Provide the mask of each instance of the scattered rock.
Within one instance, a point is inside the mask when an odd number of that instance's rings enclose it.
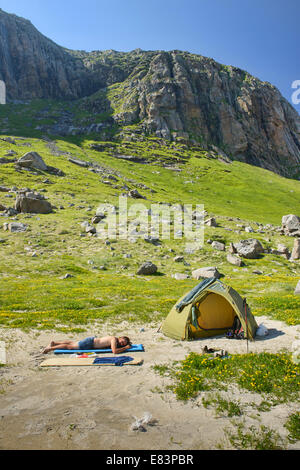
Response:
[[[6,208],[5,211],[5,215],[9,217],[12,217],[17,215],[18,213],[18,211],[13,208],[9,207],[10,208]]]
[[[105,218],[106,216],[106,214],[104,213],[102,208],[98,208],[96,211],[95,217],[99,217],[101,220]]]
[[[16,145],[16,141],[10,137],[2,137],[0,140],[10,143],[14,145]]]
[[[5,223],[3,224],[3,228],[5,231],[16,232],[24,232],[27,230],[28,226],[22,223],[12,222],[10,223]]]
[[[36,152],[28,152],[17,161],[17,166],[21,167],[40,170],[41,171],[45,171],[47,170],[47,166],[41,156]]]
[[[14,163],[18,160],[14,159],[10,159],[5,157],[1,157],[0,160],[0,164],[5,164]]]
[[[218,278],[219,278],[222,276],[216,267],[205,267],[203,268],[199,268],[195,270],[192,272],[192,276],[194,279],[209,278],[213,277]]]
[[[97,224],[101,222],[105,216],[104,217],[98,216],[97,215],[93,217],[91,221],[93,224]]]
[[[10,190],[10,189],[4,186],[0,186],[0,192],[9,192]]]
[[[144,263],[140,266],[140,267],[137,272],[138,275],[151,275],[156,273],[157,271],[157,266],[151,262],[149,261]]]
[[[299,234],[300,236],[300,217],[297,216],[293,214],[289,214],[282,217],[282,229],[285,235],[287,235],[294,236]]]
[[[233,245],[235,248],[237,253],[241,256],[248,259],[254,259],[258,258],[260,254],[264,252],[264,249],[260,242],[256,239],[248,239],[246,240],[242,240],[238,243]]]
[[[229,253],[234,254],[237,252],[235,247],[233,243],[230,243],[229,246],[229,250],[228,248]]]
[[[296,286],[294,293],[296,295],[300,295],[300,280],[299,280]]]
[[[31,192],[27,192],[24,194],[18,195],[16,199],[15,205],[15,209],[19,212],[26,213],[31,213],[48,214],[54,211],[51,205],[44,197],[44,196],[38,193]]]
[[[217,241],[213,241],[211,245],[214,249],[221,251],[225,251],[225,244]]]
[[[277,249],[277,250],[280,254],[284,254],[288,255],[289,254],[289,250],[288,247],[287,247],[283,244],[278,244]]]
[[[290,260],[296,260],[300,259],[300,238],[298,238],[294,240],[294,244]]]
[[[85,232],[88,233],[95,234],[96,232],[96,228],[93,226],[89,224],[88,224],[86,225],[85,226]]]
[[[14,150],[10,150],[5,154],[4,155],[5,157],[9,157],[17,155],[17,154]]]
[[[130,190],[128,194],[129,196],[130,197],[136,199],[145,199],[147,198],[143,196],[137,191],[139,190],[134,189],[132,190]]]
[[[290,258],[290,254],[289,250],[286,246],[282,244],[278,244],[278,245],[277,249],[272,249],[269,251],[273,254],[277,255],[281,255],[288,259]]]
[[[74,277],[74,276],[68,273],[66,274],[65,275],[60,277],[60,279],[66,279]]]
[[[179,255],[175,257],[174,260],[176,262],[183,262],[184,261],[184,257],[180,255]]]
[[[229,253],[227,256],[227,260],[230,264],[241,267],[242,265],[243,267],[243,261],[237,256],[233,254]]]
[[[208,226],[217,227],[217,223],[215,218],[214,219],[213,217],[208,219],[203,223]]]
[[[158,238],[149,236],[145,236],[144,238],[144,242],[145,241],[153,245],[157,246],[161,244],[160,240]]]
[[[68,158],[68,161],[72,163],[82,167],[87,168],[92,165],[91,164],[90,162],[83,161],[78,159],[72,158]]]
[[[177,280],[184,280],[189,278],[190,277],[186,274],[182,273],[176,273],[172,275],[172,278],[175,278]]]

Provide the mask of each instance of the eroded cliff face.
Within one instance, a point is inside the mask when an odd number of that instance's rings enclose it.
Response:
[[[177,51],[159,53],[154,57],[146,74],[141,78],[131,80],[136,92],[125,104],[132,112],[132,121],[137,118],[144,121],[145,128],[164,138],[169,138],[179,136],[200,141],[204,144],[213,143],[227,152],[231,157],[272,170],[287,176],[299,169],[300,159],[300,119],[298,114],[273,85],[256,79],[240,69],[219,64],[211,59]],[[124,121],[128,120],[128,113],[124,110]],[[118,117],[122,122],[122,113]]]
[[[300,159],[300,119],[298,114],[274,86],[253,77],[241,69],[220,64],[209,58],[180,51],[144,51],[138,50],[127,53],[112,51],[96,51],[89,53],[82,51],[69,51],[40,34],[30,22],[0,10],[0,78],[6,82],[8,100],[30,100],[34,98],[73,100],[90,97],[88,105],[93,113],[109,113],[109,120],[122,126],[136,124],[147,133],[151,132],[164,139],[175,139],[180,137],[204,147],[213,144],[227,153],[230,157],[274,171],[285,176],[299,175]]]

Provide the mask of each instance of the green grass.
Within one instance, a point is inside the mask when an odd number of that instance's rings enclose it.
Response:
[[[231,418],[235,416],[241,416],[243,413],[242,408],[239,402],[232,400],[228,400],[222,397],[219,393],[217,394],[213,393],[208,397],[202,397],[202,403],[205,408],[213,407],[214,411],[217,416],[226,416]]]
[[[187,400],[196,396],[202,391],[215,390],[226,390],[228,386],[233,384],[246,391],[262,394],[268,396],[268,400],[274,404],[287,402],[299,399],[300,384],[299,380],[300,366],[293,363],[290,354],[285,353],[271,354],[272,353],[248,354],[236,354],[224,359],[214,358],[209,355],[201,355],[194,353],[190,353],[180,365],[174,376],[175,383],[172,389],[179,400]]]
[[[226,435],[228,439],[231,444],[235,449],[244,450],[284,450],[286,446],[284,439],[280,436],[278,432],[263,425],[257,427],[253,425],[246,429],[244,427],[242,423],[238,423],[234,431],[227,429],[226,431]]]
[[[293,442],[300,441],[300,412],[296,412],[298,413],[291,414],[285,424],[285,426],[289,433],[288,438],[291,442]]]
[[[257,232],[267,223],[280,225],[282,215],[296,212],[300,194],[300,182],[283,178],[268,171],[238,162],[226,165],[197,147],[191,147],[179,142],[170,142],[162,145],[160,140],[152,137],[136,142],[121,140],[96,142],[104,147],[100,152],[91,149],[92,138],[75,136],[68,139],[57,138],[56,145],[61,154],[55,155],[45,140],[28,136],[27,130],[20,127],[20,132],[12,135],[17,145],[0,140],[0,157],[12,148],[20,158],[27,151],[37,151],[47,164],[63,171],[66,176],[55,176],[45,172],[16,171],[13,164],[0,165],[0,185],[21,188],[27,187],[37,191],[45,190],[44,194],[56,208],[53,214],[45,215],[18,215],[18,221],[28,224],[28,232],[20,234],[14,234],[1,230],[2,223],[11,221],[10,217],[2,217],[0,225],[0,298],[1,324],[7,326],[37,327],[44,328],[70,324],[79,328],[96,319],[105,321],[122,318],[141,323],[149,321],[160,323],[176,300],[196,284],[195,280],[176,281],[171,277],[176,271],[190,275],[192,270],[199,267],[215,265],[224,276],[223,280],[245,296],[255,315],[266,315],[293,325],[299,324],[300,298],[294,296],[293,292],[300,275],[299,262],[291,263],[280,256],[267,254],[256,260],[245,260],[245,267],[236,269],[226,261],[226,253],[218,252],[206,243],[208,239],[222,240],[228,245],[243,238],[257,237],[265,248],[276,248],[278,243],[284,243],[292,250],[293,238],[280,235],[273,227],[263,229],[263,233]],[[185,253],[185,240],[163,240],[159,248],[140,240],[133,244],[125,240],[115,240],[107,247],[101,239],[83,236],[82,221],[90,221],[96,210],[104,202],[118,206],[120,195],[124,193],[124,184],[130,189],[137,189],[147,198],[141,202],[149,209],[152,203],[175,203],[203,204],[210,216],[216,215],[218,228],[205,227],[205,244],[192,254]],[[0,107],[0,118],[15,113],[21,124],[25,112],[40,113],[46,106],[53,113],[65,106],[60,103],[35,101],[26,108]],[[158,275],[141,278],[135,274],[140,264],[150,258],[158,267]],[[69,155],[99,165],[105,170],[103,176],[68,162]],[[133,163],[115,158],[114,154],[132,155],[144,159],[148,164]],[[13,207],[14,197],[8,199],[6,193],[0,193],[0,204]],[[256,230],[254,234],[245,233],[237,224],[251,225]],[[109,173],[115,174],[117,181],[109,185],[103,183]],[[176,255],[183,255],[187,264],[173,262]],[[75,277],[65,280],[58,279],[68,272]],[[262,270],[263,275],[252,274],[254,269]],[[180,172],[165,167],[165,165],[179,168]],[[44,184],[46,177],[52,184]],[[129,199],[129,206],[137,201]],[[130,254],[131,258],[124,258],[124,254]],[[21,139],[17,135],[27,135]]]

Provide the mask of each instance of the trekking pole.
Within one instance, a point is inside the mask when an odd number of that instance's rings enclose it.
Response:
[[[245,312],[246,329],[246,333],[247,349],[247,355],[249,351],[248,350],[248,328],[247,313],[247,303],[246,298],[244,298]]]

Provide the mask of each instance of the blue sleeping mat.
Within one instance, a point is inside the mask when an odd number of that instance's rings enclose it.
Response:
[[[85,353],[112,353],[112,350],[107,348],[108,349],[101,349],[81,350],[66,350],[60,349],[54,350],[54,354],[66,354]],[[134,344],[130,348],[123,352],[131,352],[144,351],[144,348],[142,344]]]

